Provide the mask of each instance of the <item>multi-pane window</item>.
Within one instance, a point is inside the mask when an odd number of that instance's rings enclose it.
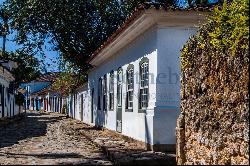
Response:
[[[109,89],[109,109],[112,110],[114,109],[114,73],[113,70],[110,74]]]
[[[99,78],[98,87],[98,110],[101,110],[101,98],[102,84],[102,80],[103,79]]]
[[[140,65],[140,90],[139,94],[140,92],[139,99],[140,97],[139,104],[140,109],[146,109],[148,106],[148,93],[149,77],[149,65],[148,60],[143,62]]]
[[[126,77],[127,75],[127,87],[126,102],[126,109],[133,109],[133,92],[134,84],[133,86],[134,82],[134,70],[133,66],[129,66],[127,70]]]
[[[107,110],[107,79],[106,75],[104,75],[103,84],[103,110]]]
[[[119,69],[117,73],[117,105],[118,107],[122,107],[122,69]]]

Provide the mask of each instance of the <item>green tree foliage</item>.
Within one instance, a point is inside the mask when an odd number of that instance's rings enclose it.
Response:
[[[3,6],[8,15],[11,29],[17,32],[16,41],[17,43],[22,45],[22,52],[29,54],[35,54],[42,50],[42,48],[46,40],[49,40],[55,50],[59,51],[65,62],[72,64],[78,69],[66,69],[55,83],[55,88],[63,92],[69,93],[71,89],[79,85],[82,81],[86,79],[86,72],[91,66],[86,62],[93,52],[100,47],[115,30],[124,22],[137,6],[150,0],[77,0],[6,0],[6,2]],[[156,3],[162,3],[165,5],[176,5],[180,1],[185,1],[183,0],[155,0]],[[190,6],[196,2],[204,4],[205,0],[191,0],[193,1],[188,1]],[[78,81],[74,80],[81,79]]]
[[[214,10],[212,18],[211,16],[211,21],[212,27],[211,32],[208,33],[211,38],[211,44],[216,47],[220,49],[229,49],[234,56],[238,48],[246,49],[249,46],[247,41],[249,40],[249,0],[234,0],[233,2],[229,4],[225,1],[221,10],[217,7]]]
[[[12,29],[17,31],[17,37],[16,39],[17,43],[22,44],[25,51],[30,54],[33,54],[41,50],[45,40],[46,39],[50,41],[54,47],[54,49],[59,51],[67,62],[74,64],[84,71],[90,65],[85,62],[93,52],[102,45],[105,40],[121,25],[137,6],[149,0],[89,0],[6,0],[4,8],[8,13],[10,20],[10,24]],[[164,0],[155,0],[155,2],[162,3],[169,5],[175,5],[177,1],[185,1],[183,0],[172,0],[168,1]],[[203,3],[201,0],[193,0],[188,2],[194,4],[194,2]]]
[[[31,55],[25,54],[21,52],[14,52],[16,53],[10,52],[6,52],[3,58],[5,59],[9,59],[14,61],[17,62],[18,66],[18,68],[14,69],[12,73],[14,74],[15,78],[16,86],[17,86],[22,82],[28,82],[33,80],[37,78],[41,74],[40,69],[40,65],[38,59]]]
[[[85,63],[89,57],[117,28],[126,18],[131,9],[137,5],[131,5],[126,2],[121,2],[114,0],[113,1],[107,0],[101,1],[97,0],[33,0],[6,0],[5,8],[8,12],[11,19],[11,28],[18,32],[16,40],[19,44],[23,44],[23,48],[27,51],[41,50],[42,46],[44,43],[45,39],[50,39],[50,41],[54,47],[54,49],[60,51],[66,61],[70,62],[82,69],[86,69],[90,66]],[[134,4],[140,3],[142,1],[136,1]]]
[[[52,88],[57,91],[60,92],[61,95],[68,95],[78,87],[87,81],[87,78],[86,74],[81,74],[78,72],[73,70],[73,68],[68,68],[63,72],[61,72],[57,78],[53,83]]]
[[[249,0],[234,0],[229,3],[225,1],[222,6],[215,7],[208,19],[208,22],[201,27],[196,35],[190,39],[190,40],[183,48],[181,57],[182,59],[182,68],[184,69],[190,67],[190,62],[192,58],[192,52],[201,52],[206,49],[213,50],[211,56],[215,58],[221,54],[230,55],[234,56],[240,54],[248,55],[246,53],[249,49]]]

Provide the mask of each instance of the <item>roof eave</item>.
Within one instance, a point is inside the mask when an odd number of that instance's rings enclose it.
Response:
[[[166,11],[162,9],[158,10],[154,9],[148,9],[150,10],[145,10],[136,16],[133,21],[130,21],[128,25],[125,25],[118,35],[117,35],[112,39],[102,46],[99,51],[96,52],[89,61],[90,64],[95,67],[99,65],[112,56],[116,54],[119,50],[123,48],[127,45],[134,40],[144,32],[154,26],[167,26],[171,27],[176,26],[180,26],[193,27],[201,22],[205,20],[204,13],[205,12],[201,12],[192,10]]]

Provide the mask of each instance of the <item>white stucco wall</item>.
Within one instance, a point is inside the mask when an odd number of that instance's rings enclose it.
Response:
[[[78,90],[77,89],[76,95],[77,93],[77,104],[76,108],[75,117],[76,119],[82,121],[86,123],[91,124],[91,113],[89,107],[90,109],[90,103],[92,103],[88,100],[90,100],[88,87],[87,85],[83,87]]]
[[[31,101],[32,97],[31,98],[31,94],[37,92],[50,85],[52,83],[47,81],[43,82],[37,81],[33,81],[28,83],[23,83],[19,86],[27,90],[27,92],[25,94],[25,107],[30,110],[36,110],[40,108],[36,108],[36,104],[33,105]],[[28,103],[28,99],[29,101],[29,106]]]
[[[91,91],[94,87],[93,105],[94,113],[94,124],[103,126],[109,129],[116,131],[117,109],[117,71],[120,66],[123,71],[123,84],[122,91],[123,95],[122,102],[122,134],[150,144],[159,144],[174,145],[176,141],[175,131],[177,115],[179,115],[180,99],[180,51],[182,47],[188,39],[191,36],[196,33],[196,28],[183,27],[169,27],[155,26],[153,27],[110,58],[105,60],[102,64],[92,70],[89,74],[88,87],[77,92],[77,100],[76,113],[73,108],[69,111],[71,117],[81,120],[80,104],[84,104],[83,119],[85,123],[91,123]],[[139,63],[143,57],[147,57],[149,61],[149,103],[148,108],[145,113],[138,113],[139,79]],[[114,110],[110,111],[97,110],[98,96],[98,84],[99,78],[107,74],[107,92],[109,92],[109,73],[113,70],[114,72]],[[134,87],[133,112],[125,112],[126,88],[126,71],[129,64],[134,65]],[[83,93],[84,97],[84,102],[80,103],[80,97]],[[74,107],[74,98],[71,96],[68,101],[72,100],[72,107]],[[101,107],[103,106],[101,97]],[[107,107],[109,108],[109,102]]]
[[[9,94],[8,91],[9,86],[10,82],[9,83],[3,75],[1,75],[0,78],[0,83],[3,87],[4,85],[4,103],[2,103],[4,106],[4,117],[11,117],[17,115],[19,112],[19,108],[17,104],[16,106],[14,94]],[[0,105],[0,118],[3,117],[2,114],[2,105]]]
[[[156,98],[156,106],[154,114],[154,145],[159,143],[164,144],[175,144],[176,140],[175,132],[176,122],[178,116],[180,112],[180,73],[180,51],[183,46],[189,38],[191,36],[195,34],[197,30],[196,28],[184,27],[159,27],[157,33],[158,58],[157,71],[158,71],[157,75]]]
[[[115,55],[108,59],[103,63],[91,72],[89,74],[89,89],[94,88],[94,107],[95,123],[103,126],[112,130],[116,130],[116,120],[117,92],[116,94],[117,86],[116,81],[117,69],[122,66],[123,72],[123,81],[126,80],[125,75],[127,68],[129,64],[134,64],[134,72],[135,76],[139,77],[139,62],[143,57],[147,57],[149,60],[149,73],[156,73],[157,67],[157,61],[156,34],[157,36],[156,29],[152,28],[145,33],[139,37],[134,41]],[[153,119],[152,114],[154,106],[155,101],[154,97],[149,99],[149,109],[146,114],[144,113],[138,113],[138,102],[139,86],[139,82],[138,78],[134,78],[134,96],[133,100],[134,108],[133,112],[125,112],[125,105],[126,85],[124,81],[122,89],[123,93],[122,104],[122,134],[126,135],[141,141],[149,143],[152,143],[153,129]],[[97,110],[97,104],[98,82],[99,78],[111,72],[114,69],[115,80],[114,89],[114,111],[107,111]],[[149,88],[149,93],[155,92],[156,86],[150,83]],[[107,85],[109,85],[109,79],[107,79]]]
[[[78,105],[79,103],[77,101],[77,93],[72,93],[74,94],[70,94],[67,98],[67,99],[68,115],[73,118],[76,118],[78,115],[77,116],[78,112],[77,114],[78,109],[76,109],[80,106]],[[76,102],[75,100],[76,98]]]

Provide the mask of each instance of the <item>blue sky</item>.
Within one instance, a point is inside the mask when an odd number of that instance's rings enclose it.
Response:
[[[45,57],[46,55],[45,62],[45,63],[50,65],[46,65],[46,68],[48,72],[51,71],[51,72],[56,71],[58,71],[58,63],[57,65],[59,57],[59,56],[58,52],[52,51],[51,51],[48,49],[44,49]],[[13,51],[13,52],[19,48],[19,46],[13,41],[15,37],[15,33],[11,34],[7,36],[6,47],[6,51]],[[2,45],[3,41],[1,37],[0,39],[0,49],[2,49]],[[48,43],[46,46],[46,48],[48,48],[50,47]],[[40,57],[36,57],[39,59],[40,59]],[[57,63],[54,63],[55,62]]]
[[[58,52],[52,51],[51,51],[48,49],[44,49],[44,51],[46,58],[45,63],[51,65],[46,67],[47,71],[58,71],[58,65],[57,65],[59,57],[59,56]],[[15,37],[15,33],[14,33],[12,34],[11,34],[7,36],[6,47],[6,51],[14,51],[20,47],[13,41]],[[2,49],[2,43],[3,41],[1,37],[0,38],[0,49]],[[0,4],[1,4],[6,0],[0,0]],[[49,48],[51,47],[47,44],[46,47]],[[57,63],[53,63],[53,61],[57,62]]]

